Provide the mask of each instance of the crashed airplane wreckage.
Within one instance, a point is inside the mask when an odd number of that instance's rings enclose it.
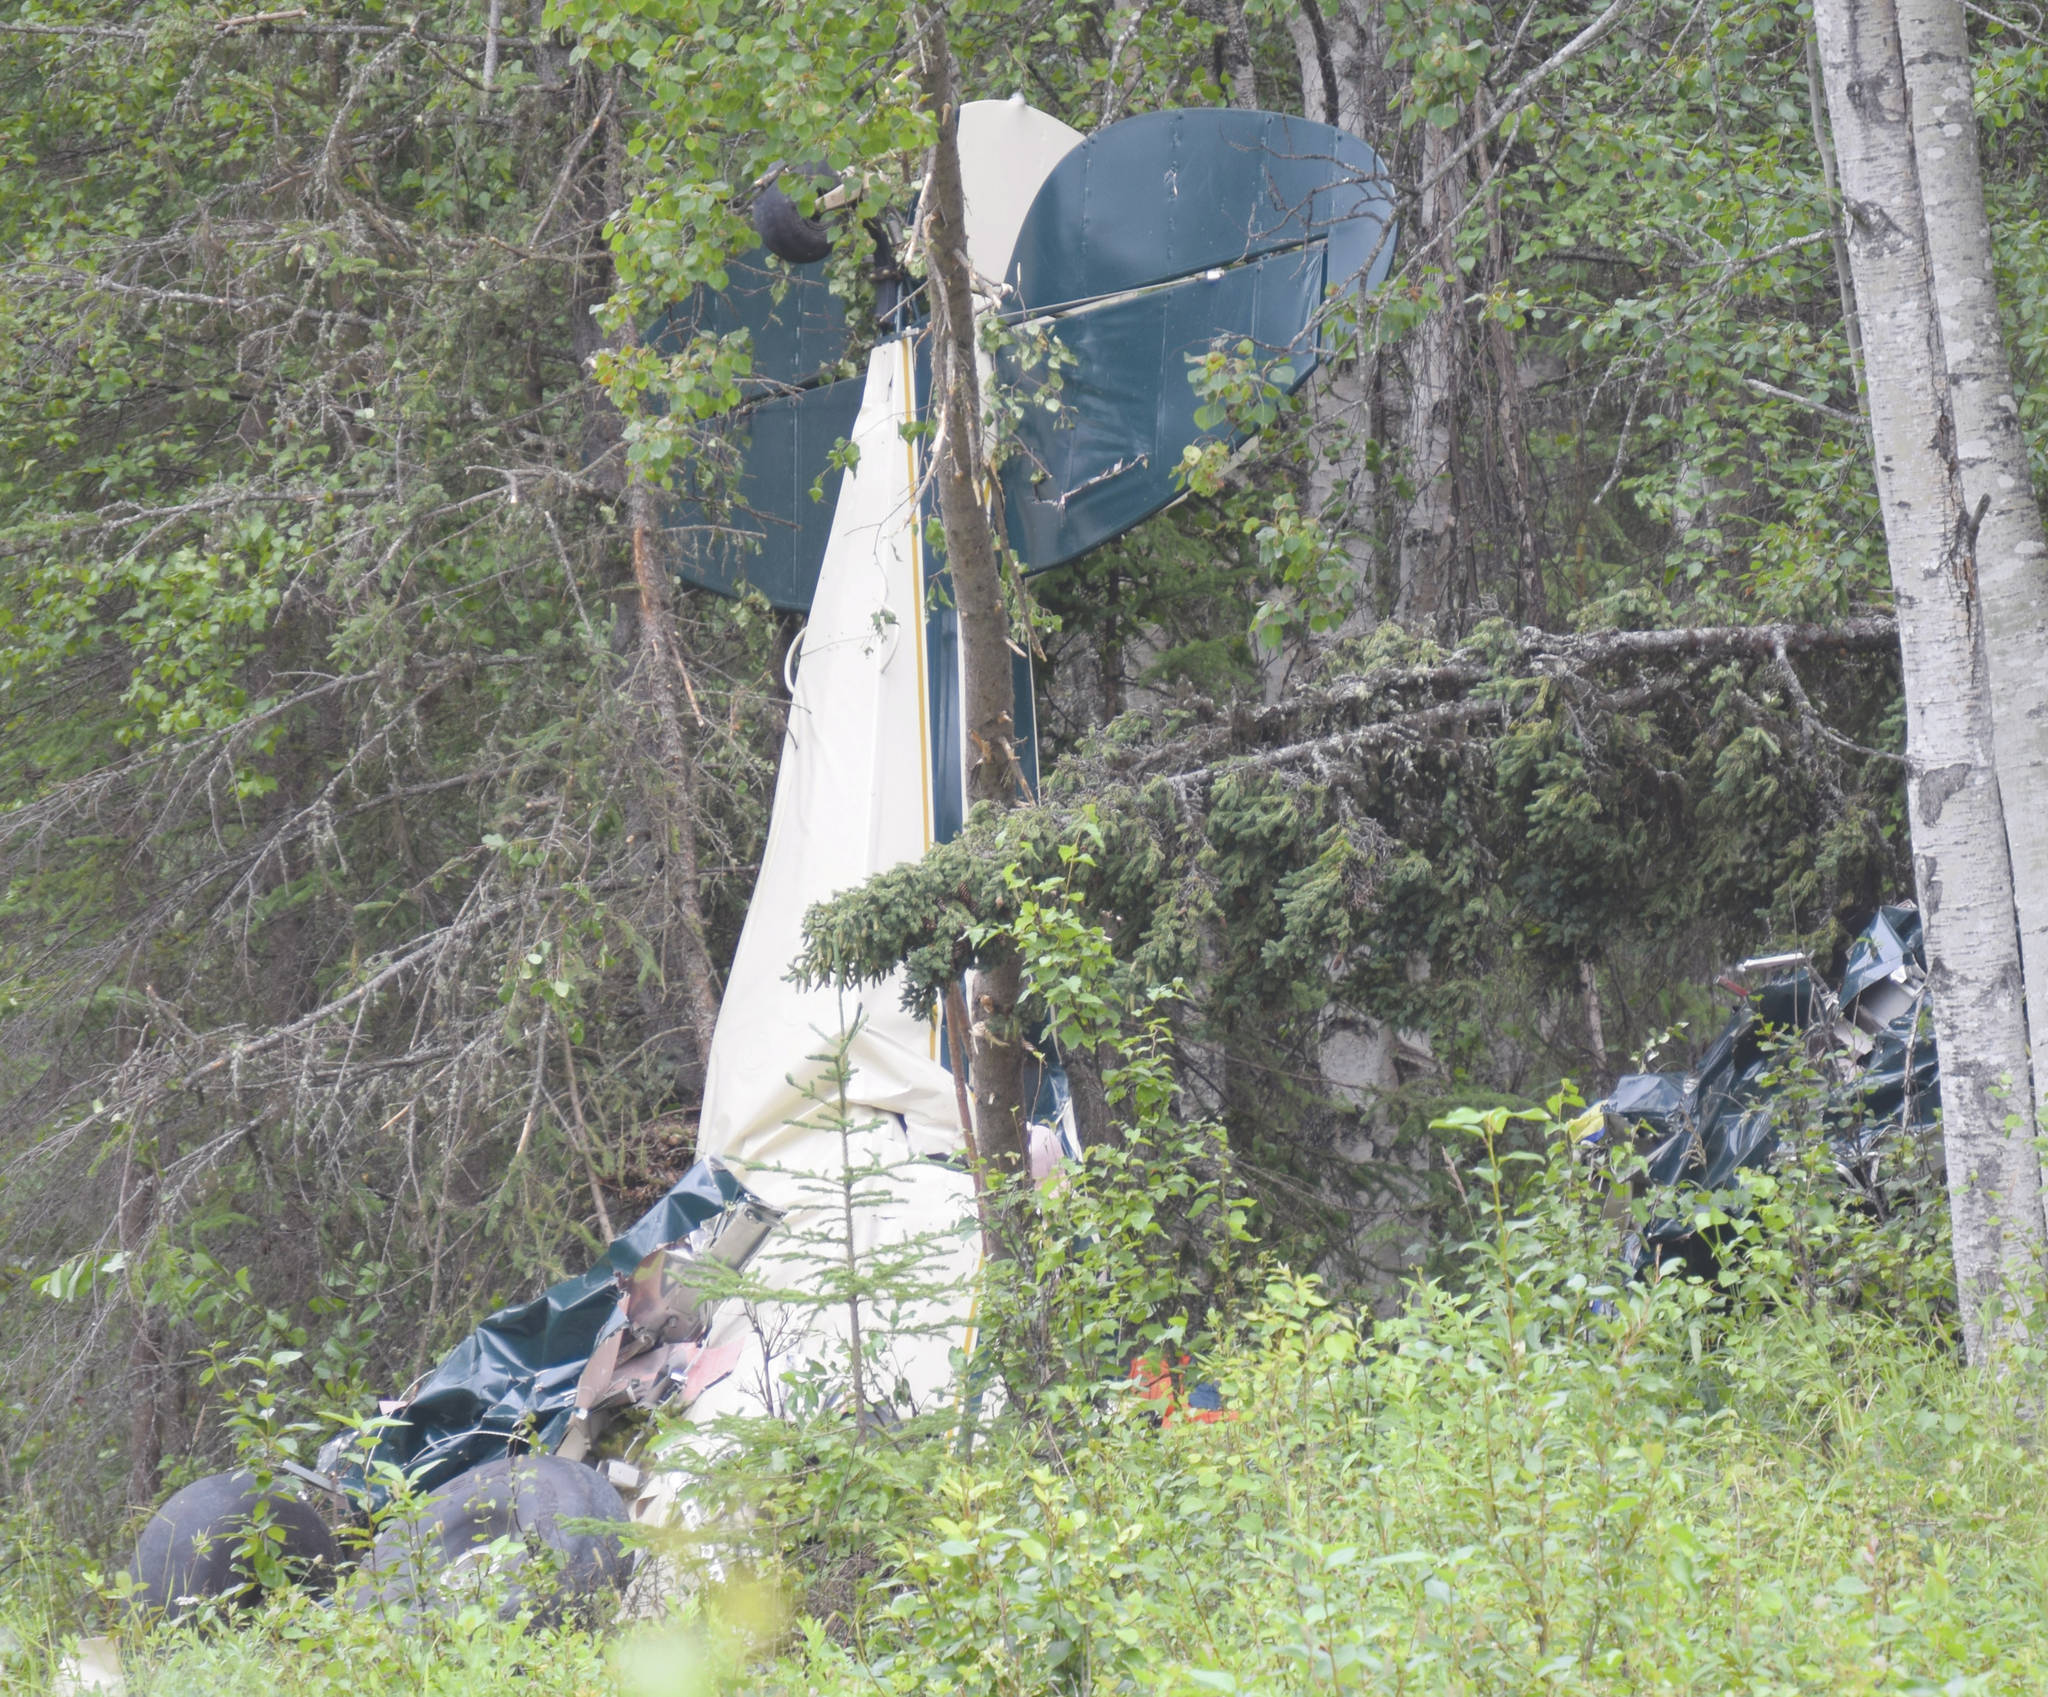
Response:
[[[1705,1275],[1715,1268],[1716,1245],[1687,1202],[1734,1190],[1740,1171],[1765,1171],[1785,1152],[1788,1129],[1786,1063],[1801,1052],[1821,1082],[1820,1121],[1836,1173],[1852,1190],[1875,1201],[1883,1196],[1886,1161],[1908,1134],[1933,1128],[1939,1108],[1939,1072],[1919,913],[1912,905],[1881,907],[1849,948],[1840,987],[1831,989],[1805,954],[1764,956],[1740,964],[1739,1007],[1691,1071],[1625,1075],[1595,1108],[1601,1124],[1585,1141],[1589,1148],[1631,1147],[1645,1161],[1640,1187],[1671,1204],[1623,1242],[1623,1257],[1637,1274],[1667,1266]]]
[[[753,207],[764,250],[730,267],[731,287],[675,306],[648,332],[648,345],[675,353],[697,334],[750,334],[752,374],[727,430],[739,471],[739,518],[701,527],[687,504],[673,520],[705,543],[677,566],[686,581],[807,613],[765,851],[709,1053],[696,1165],[586,1273],[490,1317],[407,1396],[386,1405],[373,1451],[350,1462],[331,1444],[317,1467],[212,1476],[172,1496],[144,1531],[131,1572],[139,1606],[171,1614],[254,1587],[242,1550],[253,1517],[311,1584],[341,1565],[329,1518],[368,1516],[401,1480],[419,1512],[372,1543],[362,1595],[426,1604],[432,1577],[513,1531],[556,1550],[553,1601],[507,1593],[504,1607],[557,1608],[622,1580],[623,1548],[590,1524],[670,1513],[673,1497],[625,1460],[596,1465],[606,1423],[628,1408],[660,1408],[700,1427],[731,1413],[776,1413],[791,1379],[846,1360],[845,1313],[827,1304],[740,1300],[728,1293],[743,1267],[762,1289],[801,1292],[820,1275],[804,1245],[838,1214],[848,1164],[868,1174],[852,1225],[856,1257],[918,1251],[928,1296],[889,1317],[878,1380],[911,1406],[946,1407],[973,1342],[971,1299],[982,1246],[944,1030],[905,1011],[894,981],[856,998],[788,983],[807,909],[950,838],[964,822],[961,650],[943,558],[926,543],[929,500],[916,424],[927,414],[931,371],[915,293],[905,294],[888,230],[876,230],[879,321],[862,377],[837,377],[855,341],[822,272],[832,235],[768,182]],[[1202,440],[1188,359],[1249,343],[1277,380],[1298,386],[1314,368],[1327,305],[1384,281],[1394,242],[1392,189],[1373,150],[1333,127],[1275,114],[1213,109],[1146,114],[1083,136],[1018,99],[962,107],[959,145],[979,306],[1063,345],[1057,407],[1027,406],[1000,483],[1007,536],[1027,572],[1075,560],[1169,504],[1183,449]],[[1073,1141],[1061,1077],[1047,1066],[1033,1113],[1035,1145]],[[1027,780],[1036,770],[1028,660],[1018,659],[1018,746]]]

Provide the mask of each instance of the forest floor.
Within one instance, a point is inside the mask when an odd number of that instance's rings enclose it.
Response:
[[[1745,1305],[1695,1284],[1606,1292],[1507,1222],[1497,1276],[1462,1295],[1421,1286],[1402,1317],[1373,1324],[1322,1300],[1312,1283],[1275,1271],[1227,1345],[1201,1361],[1232,1414],[1215,1421],[1155,1420],[1097,1397],[1094,1417],[997,1432],[963,1459],[955,1446],[839,1452],[812,1469],[809,1526],[781,1528],[669,1620],[585,1631],[523,1631],[477,1610],[429,1628],[286,1595],[230,1630],[176,1629],[123,1645],[127,1691],[184,1697],[290,1694],[719,1693],[1159,1692],[2022,1693],[2048,1688],[2048,1464],[2039,1445],[2036,1369],[1973,1375],[1922,1321],[1778,1299]],[[7,1688],[38,1689],[78,1628],[76,1573],[55,1575],[22,1545],[0,1606],[15,1646]],[[833,1566],[871,1580],[859,1602],[828,1624],[807,1611],[862,1590],[828,1583]]]

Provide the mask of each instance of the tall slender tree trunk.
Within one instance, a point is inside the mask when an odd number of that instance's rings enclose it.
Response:
[[[1258,110],[1261,100],[1251,38],[1242,0],[1202,0],[1197,13],[1212,23],[1216,29],[1215,50],[1219,79],[1227,89],[1232,106],[1242,110]]]
[[[1336,534],[1359,586],[1359,605],[1332,638],[1337,641],[1368,628],[1378,617],[1372,594],[1380,573],[1380,553],[1372,532],[1384,491],[1364,447],[1379,426],[1385,366],[1376,353],[1337,346],[1309,390],[1314,449],[1306,474],[1308,509]],[[1369,142],[1380,143],[1388,126],[1387,30],[1379,0],[1300,0],[1286,21],[1298,63],[1305,114]],[[1270,694],[1285,680],[1285,668],[1275,666],[1268,682]]]
[[[1400,426],[1400,464],[1410,487],[1400,505],[1396,542],[1396,615],[1404,624],[1432,625],[1451,598],[1459,550],[1455,454],[1457,385],[1464,340],[1463,293],[1456,268],[1455,237],[1464,206],[1468,175],[1466,162],[1452,163],[1458,136],[1425,121],[1420,127],[1418,173],[1423,186],[1418,202],[1415,256],[1428,291],[1427,310],[1404,343],[1406,391]]]
[[[167,1409],[172,1383],[167,1316],[146,1300],[143,1266],[153,1230],[157,1192],[161,1177],[162,1151],[151,1147],[146,1157],[138,1134],[131,1129],[123,1162],[117,1230],[121,1251],[130,1259],[126,1275],[135,1318],[129,1353],[129,1413],[130,1421],[128,1501],[130,1508],[146,1507],[155,1500],[169,1423]]]
[[[1899,25],[1919,175],[1927,218],[1927,243],[1953,412],[1965,507],[1974,525],[1975,563],[1990,668],[1996,770],[2004,809],[2025,980],[2037,1112],[2048,1069],[2048,537],[2034,491],[2000,322],[1990,232],[1983,193],[1966,23],[1959,0],[1899,0]]]
[[[1480,331],[1493,385],[1491,429],[1486,444],[1501,511],[1495,527],[1496,543],[1504,531],[1512,546],[1502,576],[1503,599],[1512,607],[1517,624],[1543,627],[1549,620],[1543,567],[1543,546],[1536,513],[1536,470],[1525,427],[1518,353],[1512,328],[1498,315],[1487,315]],[[1487,289],[1506,286],[1512,271],[1506,224],[1497,180],[1485,191],[1486,237],[1483,275]],[[1482,180],[1489,175],[1485,148],[1476,153]]]
[[[1817,39],[1809,29],[1805,44],[1808,101],[1811,129],[1821,169],[1831,220],[1831,252],[1836,276],[1846,342],[1850,358],[1852,383],[1856,386],[1859,409],[1867,428],[1868,410],[1863,381],[1864,358],[1847,248],[1842,229],[1843,218],[1833,143],[1825,121],[1823,81],[1819,63]]]
[[[664,968],[669,991],[694,1042],[698,1072],[707,1064],[721,996],[705,933],[696,832],[696,766],[688,722],[698,717],[690,683],[676,638],[668,568],[659,555],[660,522],[657,496],[636,466],[627,469],[627,508],[638,609],[639,652],[635,672],[654,733],[662,781],[658,786],[659,876],[666,894]]]
[[[1304,109],[1308,115],[1376,145],[1384,141],[1392,78],[1388,68],[1388,35],[1381,0],[1298,0],[1297,9],[1289,16],[1288,27],[1300,70]]]
[[[966,245],[965,204],[958,150],[958,100],[943,8],[933,5],[922,18],[917,62],[924,97],[938,124],[920,207],[920,241],[927,259],[933,393],[937,411],[934,474],[960,632],[963,680],[963,718],[968,745],[967,800],[1009,807],[1019,796],[1022,780],[1015,748],[1015,703],[1009,634],[994,533],[986,503],[971,271]],[[982,1158],[1014,1170],[1023,1165],[1022,1041],[1015,1015],[1021,980],[1020,962],[1006,952],[984,962],[971,983],[971,1030],[967,1035],[978,1144]]]
[[[1815,22],[1850,231],[1850,260],[1864,339],[1876,468],[1900,633],[1907,712],[1908,808],[1942,1063],[1943,1119],[1959,1298],[1970,1360],[1985,1363],[2013,1327],[2000,1305],[2006,1292],[2027,1293],[2038,1276],[2043,1224],[2011,866],[1993,753],[1992,708],[1984,622],[1943,347],[1928,270],[1926,226],[1895,0],[1817,0]]]
[[[653,746],[644,825],[655,851],[646,862],[661,891],[663,990],[662,1018],[691,1038],[693,1083],[701,1085],[722,996],[709,950],[702,904],[697,841],[696,764],[691,725],[703,722],[676,634],[669,569],[663,556],[660,494],[622,447],[622,472],[633,584],[628,605],[636,653],[633,676]],[[624,204],[624,122],[615,111],[606,121],[606,174],[609,205]],[[630,344],[635,334],[629,323],[621,338]]]

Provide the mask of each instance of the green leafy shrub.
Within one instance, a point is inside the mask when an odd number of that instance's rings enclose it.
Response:
[[[1233,1418],[1158,1428],[1140,1417],[1043,1428],[944,1466],[930,1523],[897,1539],[896,1572],[852,1650],[814,1641],[770,1689],[855,1692],[1307,1691],[1505,1692],[2031,1691],[2041,1679],[2038,1561],[2044,1482],[2023,1385],[1967,1376],[1944,1335],[1902,1315],[1803,1299],[1797,1255],[1760,1253],[1814,1200],[1793,1176],[1763,1183],[1722,1225],[1754,1246],[1719,1284],[1674,1278],[1632,1287],[1614,1276],[1614,1223],[1600,1208],[1614,1174],[1586,1162],[1566,1097],[1516,1124],[1503,1111],[1446,1121],[1482,1152],[1463,1176],[1493,1227],[1468,1253],[1466,1285],[1419,1284],[1402,1314],[1381,1324],[1327,1300],[1313,1280],[1274,1270],[1259,1301],[1203,1359]],[[1874,1281],[1888,1264],[1884,1226],[1815,1208],[1803,1223]]]

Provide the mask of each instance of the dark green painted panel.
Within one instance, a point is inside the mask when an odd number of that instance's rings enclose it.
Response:
[[[1220,341],[1232,348],[1248,337],[1263,360],[1291,357],[1297,384],[1315,364],[1313,341],[1304,332],[1323,296],[1324,246],[1320,242],[1073,312],[1057,319],[1052,331],[1076,361],[1064,376],[1060,415],[1032,410],[1019,429],[1023,453],[1005,464],[1002,480],[1010,539],[1028,570],[1042,570],[1075,558],[1157,512],[1175,497],[1173,471],[1185,447],[1204,438],[1194,419],[1199,400],[1188,379],[1189,361]]]
[[[1391,261],[1392,187],[1377,156],[1367,144],[1328,125],[1272,113],[1195,109],[1140,115],[1100,130],[1055,166],[1026,216],[1006,278],[1027,310],[1039,313],[1259,257],[1327,235],[1334,241],[1332,281],[1377,286]]]
[[[671,559],[685,580],[727,595],[757,588],[777,608],[809,610],[843,474],[828,464],[835,443],[852,435],[865,380],[854,377],[810,390],[764,400],[734,416],[727,425],[742,458],[737,510],[716,517],[694,504],[677,502],[668,515]],[[812,500],[811,491],[822,475],[822,499]]]
[[[1053,332],[1077,361],[1064,380],[1061,412],[1028,411],[1018,432],[1022,453],[1006,465],[1002,480],[1011,539],[1027,569],[1037,572],[1080,556],[1165,507],[1176,495],[1172,474],[1184,448],[1199,440],[1187,357],[1249,337],[1266,359],[1287,359],[1297,386],[1317,363],[1310,329],[1328,286],[1340,292],[1377,287],[1391,266],[1394,229],[1390,182],[1371,147],[1329,126],[1276,114],[1203,109],[1145,115],[1102,129],[1062,160],[1039,191],[1022,228],[1008,275],[1018,313],[1052,317]]]
[[[728,265],[729,288],[719,293],[702,292],[665,310],[643,333],[647,345],[672,355],[698,334],[727,335],[744,328],[752,334],[753,386],[764,392],[814,382],[821,371],[846,356],[847,336],[843,306],[824,283],[824,264],[789,268],[758,250]]]
[[[1186,356],[1248,337],[1274,356],[1290,350],[1297,382],[1315,363],[1303,338],[1328,286],[1371,289],[1385,277],[1393,251],[1392,201],[1379,159],[1365,143],[1327,126],[1278,114],[1199,109],[1131,118],[1092,135],[1055,168],[1027,215],[1009,274],[1027,310],[1058,317],[1057,333],[1081,362],[1067,380],[1063,415],[1035,414],[1025,421],[1025,453],[1002,478],[1011,534],[1028,569],[1041,570],[1075,557],[1161,509],[1175,495],[1170,471],[1196,433]],[[844,353],[844,313],[822,282],[822,266],[783,268],[757,253],[731,267],[732,289],[671,310],[649,333],[656,345],[676,345],[694,329],[753,331],[758,394],[735,420],[743,466],[738,536],[715,529],[702,509],[681,504],[670,515],[680,576],[725,594],[752,585],[781,608],[808,609],[840,479],[827,473],[822,503],[809,492],[858,412],[858,380],[790,393]]]
[[[752,339],[753,377],[744,387],[749,399],[723,426],[742,464],[737,511],[714,515],[697,502],[677,501],[667,514],[671,559],[682,579],[726,595],[757,588],[777,607],[806,610],[810,605],[842,474],[826,468],[835,442],[851,433],[861,391],[859,378],[820,383],[820,374],[844,358],[848,343],[843,306],[824,283],[824,266],[785,267],[759,250],[728,265],[729,289],[697,295],[668,309],[645,333],[650,346],[673,353],[699,333],[723,335],[746,328]],[[809,497],[822,472],[823,500]]]
[[[372,1460],[402,1466],[420,1491],[503,1453],[516,1434],[538,1430],[540,1448],[552,1449],[567,1421],[576,1385],[595,1343],[607,1332],[618,1308],[618,1275],[630,1274],[643,1258],[661,1246],[679,1241],[750,1194],[721,1163],[701,1161],[685,1172],[653,1208],[608,1247],[604,1259],[588,1272],[552,1285],[538,1296],[490,1315],[440,1363],[378,1439]],[[344,1487],[374,1504],[385,1496],[382,1480],[356,1471],[343,1480]]]

